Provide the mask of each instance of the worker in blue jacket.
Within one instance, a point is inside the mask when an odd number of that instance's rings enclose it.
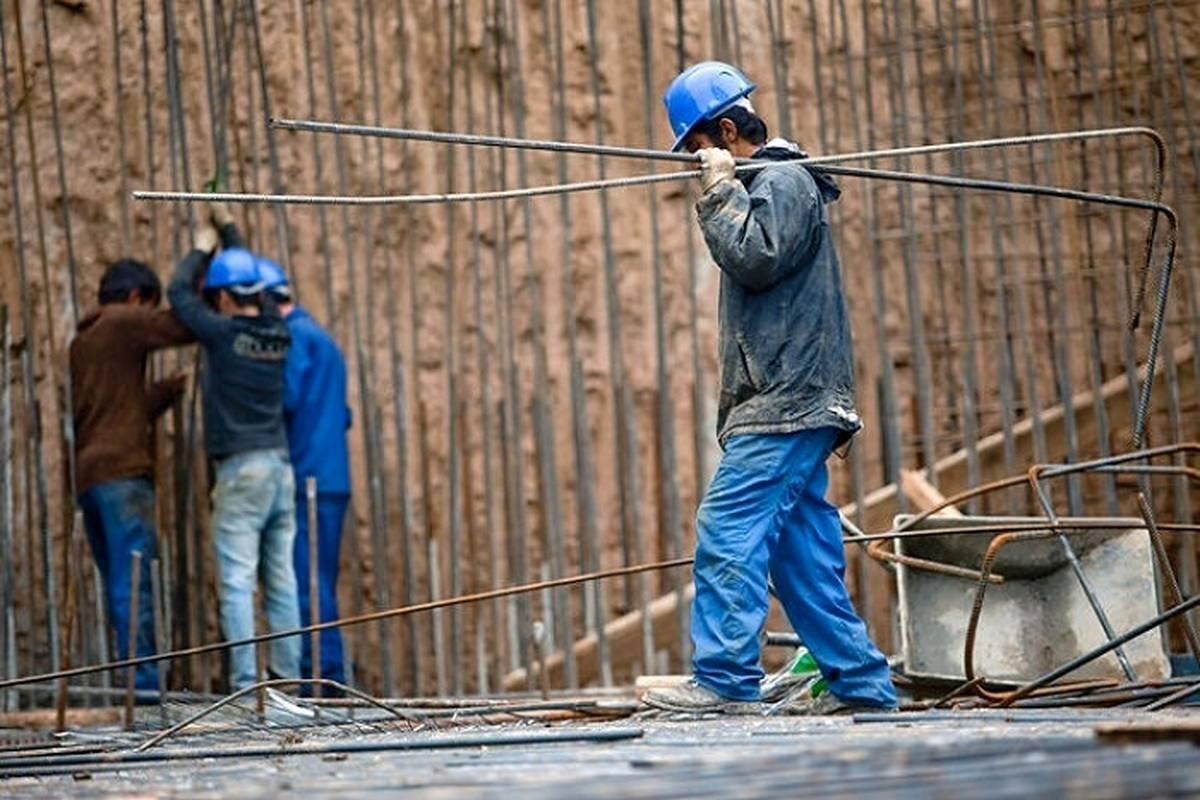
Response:
[[[285,369],[284,416],[296,486],[297,530],[294,552],[302,625],[311,623],[309,545],[309,518],[305,488],[308,477],[317,479],[317,540],[319,620],[323,622],[338,619],[337,583],[342,532],[351,490],[347,437],[352,418],[347,403],[347,372],[344,358],[335,340],[301,307],[294,302],[286,275],[275,261],[258,256],[258,266],[265,290],[275,298],[292,338]],[[345,684],[346,679],[341,631],[335,627],[320,632],[320,676]],[[311,636],[303,636],[301,671],[305,677],[312,677]]]
[[[702,195],[696,205],[699,226],[721,275],[719,310],[720,387],[717,436],[724,453],[698,510],[692,617],[693,677],[686,685],[648,692],[646,704],[675,712],[736,713],[759,711],[761,668],[758,638],[768,615],[768,575],[788,617],[817,664],[830,689],[798,710],[810,714],[844,713],[857,709],[892,710],[897,702],[886,659],[873,644],[852,605],[844,581],[845,562],[838,510],[827,499],[827,458],[846,444],[862,425],[855,407],[852,340],[841,274],[826,206],[838,197],[838,187],[827,174],[791,162],[804,155],[794,143],[767,137],[767,127],[747,98],[756,87],[734,66],[704,61],[678,75],[664,97],[677,150],[699,154]],[[761,163],[765,168],[737,170],[737,157]]]

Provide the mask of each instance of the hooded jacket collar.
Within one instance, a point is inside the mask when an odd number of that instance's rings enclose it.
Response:
[[[753,159],[780,161],[808,158],[809,154],[794,143],[779,137],[770,140],[752,155]],[[841,191],[839,186],[831,176],[819,167],[806,165],[805,167],[813,177],[820,191],[825,204],[832,203],[840,197]]]

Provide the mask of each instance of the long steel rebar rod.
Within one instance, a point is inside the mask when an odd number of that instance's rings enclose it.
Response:
[[[671,161],[697,164],[698,156],[692,153],[678,153],[642,148],[448,132],[440,132],[312,120],[272,119],[269,126],[288,130],[345,135],[360,135],[454,144],[540,150]],[[1124,126],[1118,127],[993,138],[962,142],[948,142],[928,145],[904,146],[806,158],[805,163],[824,164],[951,152],[959,155],[970,150],[1055,143],[1134,135],[1149,138],[1155,150],[1155,168],[1151,196],[1156,202],[1162,198],[1167,151],[1165,140],[1156,130],[1145,126]],[[1138,326],[1146,289],[1153,244],[1159,219],[1155,214],[1149,222],[1144,255],[1129,323],[1131,330]],[[748,159],[740,159],[741,166],[756,166]]]
[[[1161,345],[1177,242],[1178,220],[1173,208],[1157,201],[1043,185],[829,165],[821,168],[831,174],[908,183],[1066,199],[1153,211],[1147,243],[1147,263],[1140,268],[1143,278],[1147,280],[1158,216],[1165,216],[1168,221],[1168,242],[1158,287],[1146,364],[1148,376],[1154,374]],[[134,192],[135,199],[161,201],[181,201],[224,200],[232,202],[282,202],[319,205],[363,205],[418,204],[509,199],[632,186],[693,177],[694,170],[679,173],[653,174],[559,185],[487,192],[390,196],[323,196],[307,195],[213,194],[182,192]],[[1142,385],[1135,408],[1132,441],[1136,449],[1143,444],[1149,409],[1151,378]],[[767,164],[740,165],[739,170],[749,171],[766,168]],[[1137,311],[1135,307],[1131,326],[1137,325]]]
[[[205,747],[146,752],[122,751],[101,756],[86,754],[70,757],[54,757],[26,758],[17,763],[0,767],[0,778],[51,774],[60,769],[70,772],[89,771],[133,763],[143,764],[208,759],[237,759],[272,758],[288,756],[363,753],[409,750],[413,751],[456,748],[472,748],[571,742],[607,742],[642,737],[643,729],[629,727],[611,728],[606,727],[547,731],[527,731],[492,733],[474,733],[455,736],[433,736],[417,738],[232,747]]]
[[[621,188],[695,178],[699,175],[699,169],[675,173],[663,173],[493,191],[394,195],[325,195],[168,191],[133,191],[133,199],[157,202],[189,202],[280,203],[323,206],[414,205],[454,202],[474,202],[516,199],[604,189]],[[1175,211],[1166,204],[1145,199],[1046,185],[853,167],[822,165],[822,169],[830,174],[890,181],[1058,198],[1140,209],[1166,215],[1174,227],[1177,223]],[[782,162],[768,162],[737,168],[742,172],[763,169]],[[791,163],[810,163],[801,159]]]
[[[657,160],[694,164],[699,163],[699,156],[695,154],[625,146],[423,130],[312,120],[278,118],[270,120],[270,126],[278,129],[305,132],[368,136],[457,145],[483,146]],[[1161,135],[1155,129],[1144,126],[1124,126],[1078,131],[1058,132],[877,149],[804,158],[804,163],[821,164],[954,152],[1001,147],[1021,146],[1134,135],[1145,136],[1153,141],[1158,164],[1165,165],[1166,147]],[[738,163],[749,164],[750,159],[741,159]]]

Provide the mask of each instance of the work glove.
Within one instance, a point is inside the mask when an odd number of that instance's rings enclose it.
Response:
[[[216,230],[212,227],[208,225],[203,225],[197,231],[194,238],[194,249],[210,254],[216,250],[219,243],[219,236]]]
[[[700,178],[703,193],[707,193],[724,181],[733,179],[735,175],[735,161],[731,153],[723,148],[714,147],[701,149],[696,152],[701,162],[701,171]]]
[[[210,218],[213,224],[218,230],[227,225],[234,223],[235,220],[226,203],[222,201],[210,201],[209,206]]]

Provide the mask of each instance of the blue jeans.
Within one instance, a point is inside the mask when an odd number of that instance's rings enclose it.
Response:
[[[317,547],[319,620],[323,622],[339,619],[336,587],[338,575],[343,522],[350,498],[348,494],[317,494]],[[307,500],[303,494],[296,497],[297,517],[297,532],[294,551],[294,562],[299,591],[299,605],[302,624],[310,624],[309,538]],[[322,677],[345,683],[343,645],[340,629],[334,628],[320,632],[319,654]],[[311,678],[311,635],[302,637],[301,674]]]
[[[218,565],[220,593],[220,619],[224,635],[231,641],[254,636],[254,596],[259,575],[263,580],[267,621],[272,632],[299,627],[296,580],[292,560],[296,529],[293,474],[285,450],[257,450],[231,456],[217,463],[217,479],[213,494],[213,526]],[[299,676],[300,637],[289,637],[270,642],[270,670],[279,677],[294,678]],[[255,683],[257,674],[254,645],[243,645],[230,650],[230,685],[234,691]]]
[[[728,698],[750,702],[760,697],[759,635],[768,615],[768,573],[792,626],[815,659],[833,694],[843,701],[869,706],[893,707],[897,699],[886,660],[872,642],[851,603],[844,582],[844,551],[838,510],[824,499],[829,480],[825,464],[838,435],[832,427],[783,435],[741,435],[732,437],[697,513],[698,538],[694,570],[695,596],[692,612],[693,671],[697,683]]]
[[[78,503],[82,512],[87,539],[102,577],[109,620],[115,631],[119,659],[128,658],[132,584],[132,554],[140,551],[139,598],[136,653],[139,657],[155,654],[151,585],[151,561],[157,557],[157,542],[154,524],[155,494],[152,480],[142,477],[113,480],[91,487],[79,495]],[[136,668],[135,686],[139,689],[158,690],[157,669],[156,664],[143,664]]]

